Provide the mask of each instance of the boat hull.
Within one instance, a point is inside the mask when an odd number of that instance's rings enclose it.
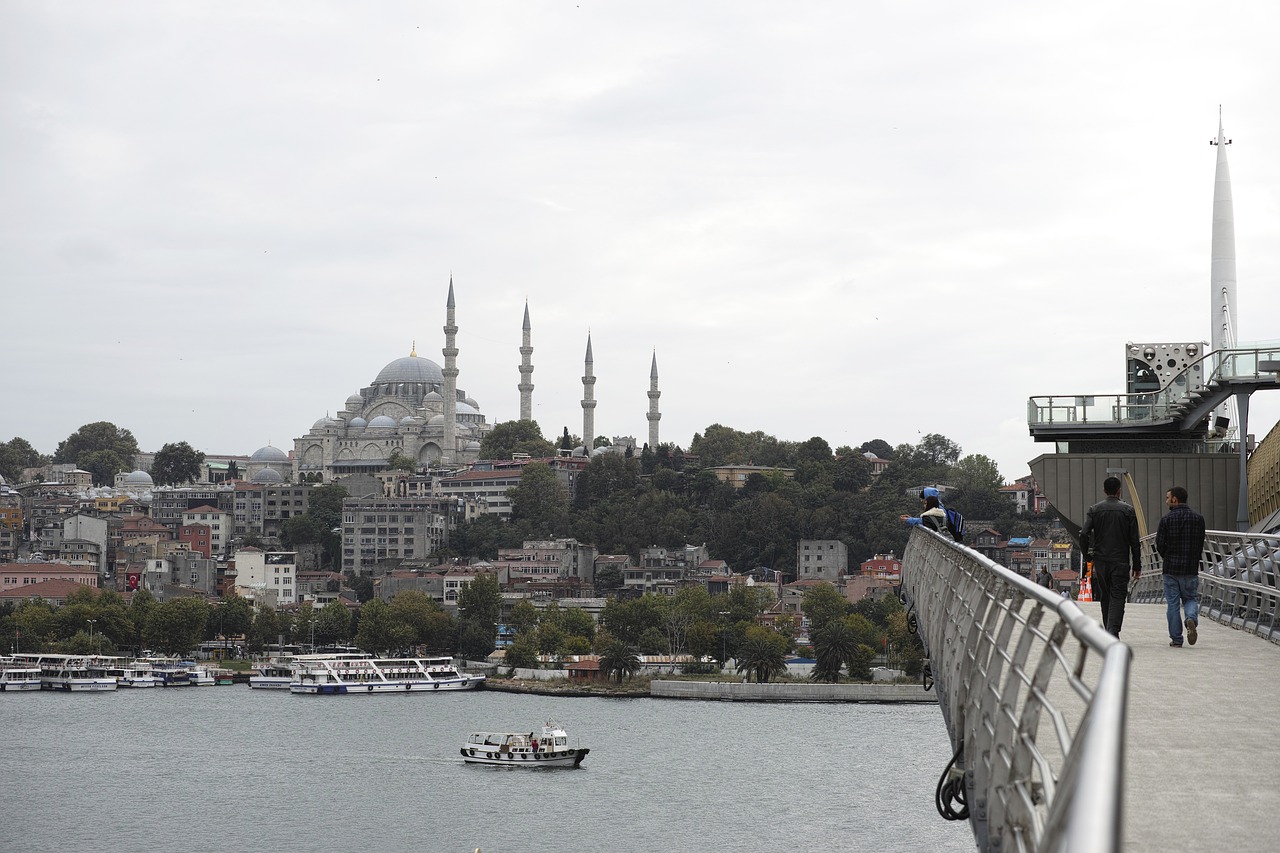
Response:
[[[422,680],[389,680],[377,682],[345,682],[335,681],[320,683],[294,682],[287,686],[292,693],[303,695],[331,695],[428,692],[471,690],[476,689],[484,683],[483,676],[457,679],[426,681]]]
[[[117,690],[118,684],[115,678],[46,678],[42,679],[42,689],[65,692],[104,692]]]
[[[518,768],[561,767],[578,767],[590,751],[586,748],[573,748],[557,752],[508,752],[504,753],[487,751],[471,747],[463,747],[460,752],[465,763]]]
[[[22,692],[39,691],[42,687],[41,681],[37,680],[24,680],[6,681],[0,680],[0,692]]]

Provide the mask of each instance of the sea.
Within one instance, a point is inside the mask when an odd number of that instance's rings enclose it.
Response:
[[[946,822],[934,809],[935,786],[950,757],[944,723],[936,705],[751,703],[630,698],[553,697],[492,691],[370,696],[303,696],[232,686],[126,690],[108,694],[0,693],[0,728],[6,737],[0,760],[0,851],[85,851],[210,851],[404,851],[449,853],[551,851],[973,851],[975,844],[967,822]],[[463,764],[459,750],[471,730],[531,731],[552,719],[564,726],[572,743],[591,749],[580,768],[510,769]]]

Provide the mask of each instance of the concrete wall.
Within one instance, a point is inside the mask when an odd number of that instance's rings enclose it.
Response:
[[[705,682],[652,680],[649,695],[658,698],[775,702],[855,702],[936,704],[938,698],[934,692],[925,690],[918,684],[838,684],[772,683],[760,684],[736,682]]]

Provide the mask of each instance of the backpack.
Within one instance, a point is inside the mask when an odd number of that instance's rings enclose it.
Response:
[[[957,510],[949,508],[944,508],[947,530],[955,541],[962,542],[965,534],[965,524],[963,515]]]

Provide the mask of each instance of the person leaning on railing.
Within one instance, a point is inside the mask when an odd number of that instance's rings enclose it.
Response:
[[[1185,624],[1187,644],[1193,645],[1197,643],[1199,567],[1206,534],[1205,521],[1201,515],[1187,506],[1188,492],[1183,486],[1173,486],[1166,492],[1166,503],[1170,510],[1159,522],[1155,548],[1162,558],[1164,591],[1167,605],[1167,616],[1171,647],[1179,648],[1183,647],[1183,628]]]
[[[1120,500],[1121,481],[1115,477],[1107,477],[1103,484],[1105,499],[1091,506],[1080,534],[1081,547],[1086,560],[1093,563],[1093,588],[1101,607],[1104,630],[1119,637],[1124,617],[1130,571],[1135,582],[1141,575],[1140,541],[1136,513],[1132,506]]]

